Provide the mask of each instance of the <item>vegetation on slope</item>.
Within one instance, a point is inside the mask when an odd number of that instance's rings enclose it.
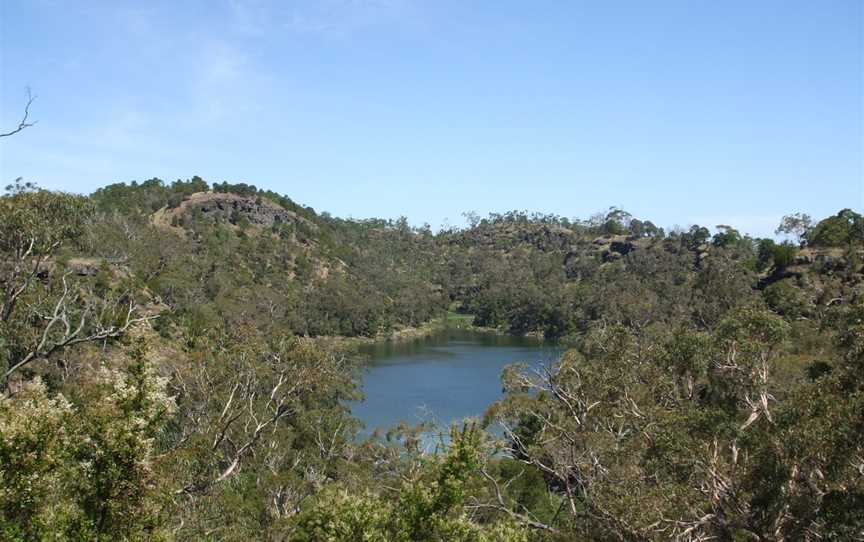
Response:
[[[435,232],[399,221],[338,219],[247,184],[208,184],[198,177],[168,185],[158,180],[108,186],[85,198],[18,184],[0,199],[0,538],[12,540],[396,540],[400,541],[813,540],[864,540],[864,273],[862,216],[847,209],[816,224],[801,214],[786,217],[777,232],[794,236],[795,243],[748,238],[727,225],[667,232],[616,208],[585,221],[517,212],[470,219],[468,228]],[[474,316],[474,324],[562,339],[571,348],[555,365],[539,373],[512,366],[504,376],[506,396],[485,415],[506,428],[503,440],[472,424],[455,428],[444,453],[429,457],[419,451],[416,429],[402,428],[398,447],[377,441],[355,442],[358,427],[344,403],[357,396],[357,360],[319,337],[378,337],[428,322],[452,309]]]

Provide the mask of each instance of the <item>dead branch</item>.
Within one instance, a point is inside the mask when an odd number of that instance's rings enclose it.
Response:
[[[12,374],[35,360],[48,358],[55,352],[73,345],[88,342],[96,342],[119,337],[126,333],[130,328],[140,323],[156,319],[158,315],[135,317],[138,307],[130,300],[122,323],[118,326],[105,324],[98,319],[94,323],[93,329],[88,333],[83,332],[93,316],[91,312],[92,307],[86,306],[75,323],[74,315],[70,315],[70,308],[78,299],[77,294],[71,293],[67,280],[67,272],[62,278],[63,291],[55,304],[51,314],[40,316],[47,322],[42,331],[40,339],[37,345],[6,371],[3,376],[3,383],[7,382]]]
[[[24,109],[24,113],[23,117],[16,128],[8,132],[0,133],[0,137],[8,137],[36,124],[37,121],[28,122],[30,110],[30,107],[37,97],[33,96],[29,87],[26,89],[27,97],[27,102]]]

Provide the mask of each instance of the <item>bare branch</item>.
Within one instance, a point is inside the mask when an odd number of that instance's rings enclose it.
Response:
[[[558,533],[557,529],[534,518],[527,509],[525,515],[514,510],[506,501],[500,485],[496,479],[488,473],[485,466],[480,468],[480,472],[494,490],[495,502],[489,503],[480,501],[473,496],[472,503],[467,506],[471,509],[490,509],[505,513],[517,522],[534,529],[544,530],[553,533]],[[516,479],[514,478],[505,483],[505,488],[511,482]]]
[[[8,137],[36,124],[37,121],[28,122],[30,107],[37,97],[32,94],[29,86],[26,91],[27,95],[27,102],[25,106],[23,117],[16,128],[8,132],[0,133],[0,137]]]
[[[78,318],[77,324],[70,323],[69,311],[78,299],[77,295],[71,293],[66,279],[70,272],[61,277],[63,291],[57,301],[51,314],[41,316],[47,323],[43,329],[39,343],[18,361],[10,366],[3,375],[2,382],[7,384],[11,375],[34,360],[47,358],[57,351],[76,344],[100,341],[117,338],[125,334],[129,329],[138,324],[156,319],[158,315],[135,316],[139,308],[130,300],[126,309],[123,321],[120,325],[105,324],[100,317],[90,322],[92,306],[86,305]],[[88,333],[84,332],[88,322],[93,326]],[[59,334],[53,332],[57,328],[61,329]]]

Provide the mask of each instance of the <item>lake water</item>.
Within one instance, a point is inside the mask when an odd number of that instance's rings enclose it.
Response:
[[[469,416],[481,417],[489,405],[502,397],[501,372],[506,365],[518,362],[534,365],[552,363],[561,352],[558,348],[535,339],[492,334],[454,328],[444,330],[430,337],[406,342],[377,344],[364,350],[371,357],[368,367],[364,370],[362,388],[366,398],[363,402],[352,403],[352,413],[366,425],[360,436],[369,436],[377,427],[385,430],[404,421],[412,425],[425,421],[433,421],[445,427],[454,421],[460,421]]]

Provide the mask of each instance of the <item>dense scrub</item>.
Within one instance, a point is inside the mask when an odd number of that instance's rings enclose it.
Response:
[[[733,540],[864,540],[864,234],[862,216],[847,209],[814,225],[805,214],[786,217],[778,230],[795,240],[752,239],[725,225],[668,232],[616,208],[586,220],[520,213],[469,218],[469,227],[436,232],[399,221],[338,219],[247,184],[207,183],[198,177],[168,185],[158,180],[108,186],[86,198],[18,184],[0,199],[0,538],[12,540],[392,540],[396,541]],[[473,314],[477,325],[562,339],[570,348],[560,361],[540,372],[511,366],[503,376],[506,397],[490,408],[482,422],[502,424],[504,437],[493,437],[480,422],[454,428],[442,453],[428,456],[418,448],[418,428],[398,428],[392,441],[355,442],[358,423],[343,404],[357,395],[357,358],[321,339],[330,336],[380,337],[443,315],[448,309]]]

